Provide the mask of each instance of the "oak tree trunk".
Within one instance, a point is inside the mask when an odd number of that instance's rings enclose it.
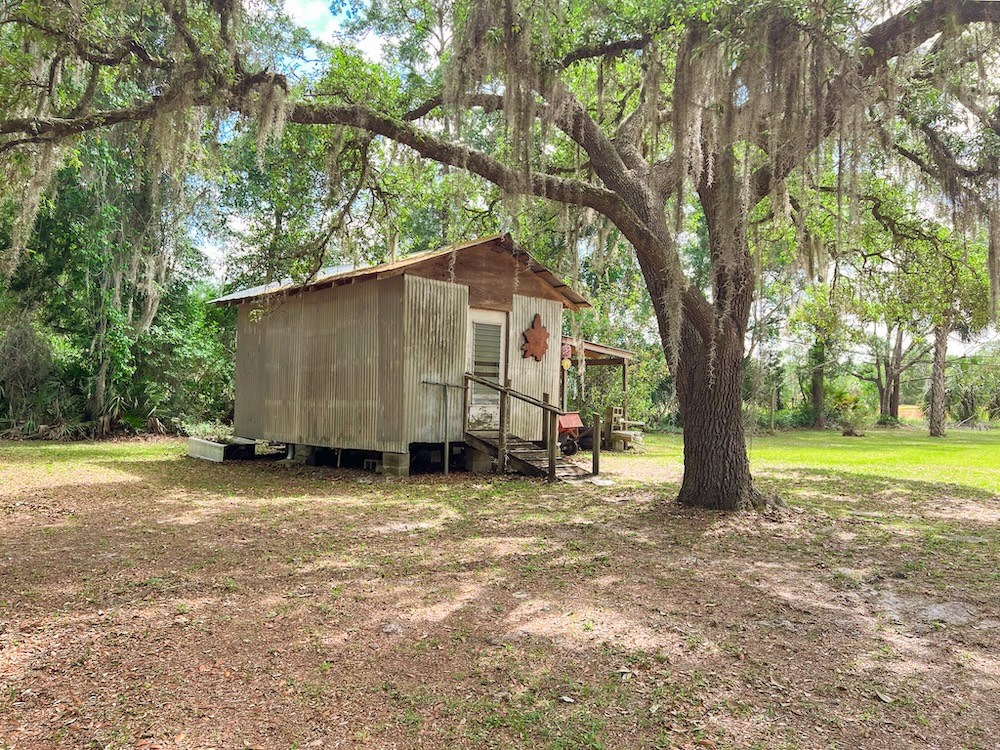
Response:
[[[724,510],[747,509],[761,505],[761,497],[755,488],[751,474],[745,443],[742,409],[743,367],[743,340],[726,332],[720,333],[711,352],[705,347],[698,333],[688,324],[683,324],[678,366],[677,390],[683,423],[684,471],[679,500],[685,505]]]
[[[889,403],[891,390],[883,385],[877,385],[879,393],[879,412],[880,422],[884,423],[889,420],[890,410]]]
[[[713,273],[713,315],[709,324],[682,315],[677,368],[677,392],[684,429],[684,473],[679,498],[682,504],[722,510],[742,510],[763,505],[763,499],[753,484],[745,441],[742,409],[744,362],[744,345],[754,286],[755,273],[751,262],[745,217],[737,208],[741,205],[735,159],[730,148],[716,156],[715,180],[702,179],[697,188],[706,219]]]
[[[99,420],[104,414],[105,401],[107,386],[108,360],[104,357],[102,352],[102,360],[94,378],[93,387],[88,405],[88,415],[94,420]],[[105,431],[99,423],[98,430],[98,434],[104,435]]]
[[[896,372],[893,378],[889,404],[889,415],[891,419],[898,422],[899,418],[901,376],[900,372]]]
[[[892,381],[889,375],[889,363],[880,356],[876,354],[875,361],[875,378],[874,382],[879,396],[879,419],[880,423],[887,420],[889,412],[889,396],[890,390],[888,381]]]
[[[945,403],[946,393],[945,384],[947,347],[950,324],[950,314],[935,326],[935,340],[931,379],[929,412],[929,432],[931,437],[945,437]]]

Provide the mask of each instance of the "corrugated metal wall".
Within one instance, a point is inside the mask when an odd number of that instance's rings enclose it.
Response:
[[[235,426],[239,436],[311,445],[395,452],[407,452],[410,443],[444,441],[442,388],[424,384],[428,380],[464,385],[467,354],[469,287],[410,275],[401,276],[320,290],[293,297],[262,313],[250,314],[251,305],[239,306]],[[545,392],[558,401],[562,304],[557,302],[515,294],[508,320],[508,375],[515,389],[540,399]],[[542,438],[541,410],[512,399],[511,432],[530,441]],[[550,334],[549,347],[541,362],[522,357],[523,334],[538,312]],[[453,389],[449,399],[448,440],[459,441],[463,438],[464,390]]]
[[[301,307],[289,304],[278,307],[268,312],[265,318],[255,318],[248,304],[238,307],[236,373],[236,395],[234,425],[237,435],[248,437],[264,437],[278,428],[293,433],[296,427],[284,411],[285,405],[298,389],[299,369],[281,366],[297,356],[297,342],[291,333],[301,319]],[[276,425],[275,421],[277,415],[282,415],[281,425]]]
[[[541,400],[544,393],[549,393],[551,403],[558,405],[559,395],[559,375],[562,320],[562,303],[515,294],[508,320],[509,342],[508,374],[512,388]],[[512,398],[511,405],[511,433],[528,440],[540,440],[542,436],[542,410]],[[535,313],[541,315],[542,323],[549,333],[548,348],[541,361],[523,357],[521,346],[524,341],[523,332],[531,327]]]
[[[410,443],[425,442],[437,443],[445,440],[443,387],[424,384],[425,380],[464,386],[468,311],[468,286],[407,275],[404,288],[404,336],[398,344],[400,351],[405,351],[404,379],[406,383],[404,421],[406,438]],[[450,389],[449,397],[448,436],[449,441],[463,440],[464,390]]]
[[[240,307],[238,321],[236,431],[240,436],[312,445],[398,452],[405,452],[409,446],[403,428],[403,276],[390,279],[316,291],[291,298],[252,321],[247,304]]]

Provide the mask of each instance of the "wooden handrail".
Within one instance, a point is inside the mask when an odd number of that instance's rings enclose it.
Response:
[[[566,412],[553,405],[544,403],[544,402],[510,388],[498,384],[481,378],[471,373],[466,372],[464,377],[467,381],[471,381],[488,387],[501,393],[505,393],[509,396],[533,405],[546,411],[555,413],[558,417],[566,414]]]
[[[498,469],[502,474],[506,468],[506,441],[509,417],[509,399],[512,397],[539,408],[543,410],[543,433],[547,451],[548,467],[548,480],[554,482],[557,478],[558,429],[557,427],[558,417],[566,413],[562,409],[519,392],[511,388],[509,378],[504,386],[491,382],[466,371],[465,376],[467,390],[469,381],[480,384],[497,391],[500,395],[500,423],[498,431]],[[545,394],[546,400],[549,394]]]

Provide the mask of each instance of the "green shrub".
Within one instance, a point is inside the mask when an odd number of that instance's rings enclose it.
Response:
[[[38,416],[35,411],[38,394],[48,378],[53,366],[52,350],[50,344],[39,332],[32,315],[22,311],[0,334],[0,398],[10,419],[29,415]]]
[[[837,422],[841,429],[844,436],[862,436],[864,430],[873,424],[874,412],[860,393],[848,390],[838,394],[834,405]]]
[[[224,424],[218,421],[203,421],[201,422],[180,422],[178,426],[178,431],[182,434],[188,436],[219,443],[228,443],[234,436],[233,426]]]
[[[803,402],[791,407],[775,410],[774,425],[776,430],[802,429],[813,425],[813,419],[811,405]],[[770,407],[745,405],[747,409],[752,409],[752,423],[757,431],[766,431],[770,429],[771,423]]]

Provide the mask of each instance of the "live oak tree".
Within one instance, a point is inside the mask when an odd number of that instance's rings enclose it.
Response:
[[[996,33],[1000,4],[970,0],[928,0],[913,3],[790,1],[620,3],[499,0],[401,4],[421,35],[444,29],[438,64],[377,66],[337,49],[327,73],[313,86],[295,90],[255,52],[263,26],[233,0],[110,0],[15,0],[0,7],[0,167],[4,192],[20,206],[3,267],[11,270],[63,146],[82,133],[123,123],[147,122],[165,169],[183,168],[176,155],[197,135],[198,117],[234,112],[257,121],[262,142],[289,123],[350,128],[400,143],[426,158],[479,175],[510,194],[579,206],[607,218],[633,247],[654,306],[661,342],[673,367],[683,422],[685,471],[679,499],[687,504],[726,509],[748,508],[764,502],[750,475],[741,414],[744,344],[755,285],[755,265],[748,239],[748,216],[764,201],[777,213],[787,212],[789,184],[808,183],[825,168],[817,154],[833,153],[846,186],[876,152],[895,155],[937,185],[966,222],[992,218],[992,276],[999,277],[997,183]],[[707,294],[691,284],[678,251],[678,237],[691,202],[701,207],[709,236],[711,289]],[[437,10],[442,23],[422,22]]]
[[[978,253],[942,254],[933,259],[939,271],[938,281],[940,293],[933,311],[933,339],[932,368],[928,396],[928,412],[929,434],[933,437],[945,437],[946,428],[947,394],[946,387],[949,336],[956,331],[965,341],[980,333],[988,324],[987,307],[988,287],[982,276],[982,264],[976,265],[974,260],[982,260],[983,245],[979,244],[975,249]],[[974,258],[972,263],[968,262],[969,257]]]
[[[944,436],[945,374],[948,338],[954,331],[967,338],[980,334],[988,323],[988,285],[986,277],[986,248],[978,236],[965,236],[942,223],[921,214],[912,190],[908,192],[883,180],[868,179],[858,201],[870,208],[864,219],[855,250],[847,255],[847,272],[843,281],[851,298],[846,310],[865,333],[861,338],[871,351],[871,368],[856,375],[873,383],[878,390],[880,418],[883,422],[898,423],[903,377],[916,365],[932,361],[929,406],[929,423],[931,436]]]
[[[939,227],[934,241],[922,248],[926,253],[920,266],[921,274],[925,281],[925,311],[930,330],[932,366],[927,399],[929,433],[931,437],[945,437],[947,398],[946,386],[949,338],[954,334],[966,342],[982,334],[989,324],[989,286],[985,274],[987,255],[986,243],[976,239],[962,240],[946,229]]]

